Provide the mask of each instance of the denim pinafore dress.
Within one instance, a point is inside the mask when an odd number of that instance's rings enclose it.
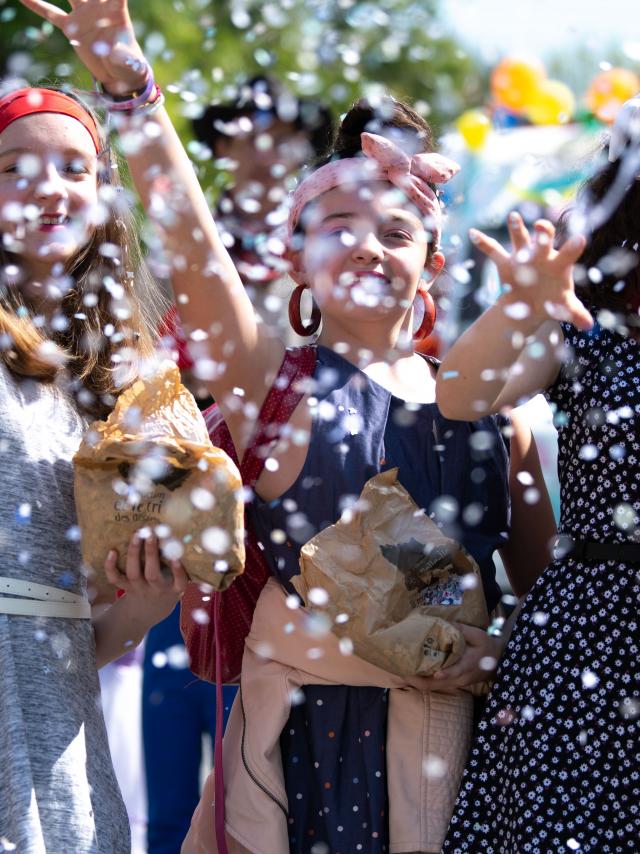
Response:
[[[459,540],[479,563],[489,611],[500,599],[492,555],[509,537],[508,448],[493,417],[470,423],[449,421],[440,414],[436,404],[413,404],[396,397],[334,351],[318,345],[314,392],[316,399],[307,459],[295,483],[277,501],[255,501],[249,510],[256,531],[265,548],[275,577],[292,593],[291,578],[299,573],[298,561],[300,548],[319,531],[336,522],[345,508],[358,497],[366,481],[382,471],[397,466],[400,482],[448,536]],[[292,709],[280,741],[289,812],[290,851],[301,854],[349,854],[360,851],[372,854],[388,851],[388,800],[385,756],[388,694],[381,688],[307,685]],[[273,530],[285,531],[286,537],[270,537]]]

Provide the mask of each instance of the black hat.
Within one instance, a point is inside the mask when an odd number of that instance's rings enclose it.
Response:
[[[232,138],[237,131],[235,124],[240,117],[249,117],[254,125],[266,129],[275,119],[290,124],[307,135],[315,154],[319,156],[325,152],[332,141],[333,123],[329,109],[319,101],[298,98],[273,77],[262,75],[256,76],[239,86],[237,95],[231,102],[209,105],[199,118],[192,120],[193,130],[198,140],[205,143],[214,151],[217,140],[223,137]]]

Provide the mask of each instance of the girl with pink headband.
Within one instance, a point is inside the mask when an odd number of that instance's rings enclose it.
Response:
[[[414,110],[388,97],[375,104],[360,101],[345,117],[328,160],[301,182],[293,198],[284,250],[296,285],[288,312],[297,332],[317,336],[313,346],[297,352],[314,366],[304,385],[290,390],[302,398],[279,436],[264,404],[287,356],[284,345],[257,321],[249,299],[221,241],[191,164],[163,108],[137,121],[135,113],[117,124],[139,147],[127,146],[128,163],[145,207],[160,229],[182,320],[207,352],[194,368],[217,401],[241,460],[255,433],[277,437],[265,446],[267,459],[248,511],[273,573],[259,597],[245,651],[240,695],[233,708],[224,741],[224,791],[209,779],[182,851],[191,852],[402,852],[438,851],[447,825],[471,733],[472,699],[468,687],[485,679],[501,651],[500,638],[463,626],[467,649],[458,663],[435,677],[403,680],[341,651],[333,634],[309,635],[308,617],[291,587],[301,546],[319,531],[338,520],[373,475],[394,466],[411,497],[469,550],[480,566],[489,611],[501,600],[492,555],[499,548],[518,593],[527,590],[548,559],[546,544],[555,530],[548,500],[525,508],[517,473],[524,468],[544,496],[538,460],[528,432],[515,419],[507,438],[494,418],[455,424],[443,418],[435,403],[436,362],[414,352],[414,342],[433,326],[433,308],[427,292],[446,261],[440,246],[441,212],[436,186],[452,177],[457,166],[434,152],[430,128]],[[22,2],[73,37],[74,49],[106,91],[124,95],[147,86],[151,74],[133,33],[125,1],[85,0],[67,13],[41,0]],[[413,715],[401,720],[395,712],[409,696]],[[303,321],[303,297],[311,296],[311,321]]]
[[[163,306],[160,294],[142,263],[133,222],[122,194],[115,164],[110,161],[104,136],[92,112],[74,96],[55,89],[23,88],[0,96],[0,449],[4,463],[0,513],[3,541],[3,564],[0,574],[0,754],[4,759],[0,783],[0,837],[4,850],[128,854],[131,849],[128,819],[112,766],[101,707],[97,668],[138,644],[148,629],[172,611],[187,580],[181,565],[175,564],[171,581],[162,576],[156,544],[145,545],[143,571],[140,543],[131,543],[126,576],[116,570],[114,554],[105,568],[110,580],[127,593],[100,615],[92,617],[75,513],[72,459],[91,419],[108,415],[120,390],[135,378],[137,363],[155,352],[153,332]]]

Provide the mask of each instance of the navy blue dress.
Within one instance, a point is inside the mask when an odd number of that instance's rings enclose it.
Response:
[[[580,854],[620,854],[640,851],[640,572],[638,563],[619,559],[584,560],[570,555],[556,558],[540,576],[526,598],[506,648],[469,757],[443,851],[494,854],[536,854],[576,851]],[[561,490],[560,530],[562,537],[604,543],[637,542],[640,524],[640,342],[597,324],[585,333],[564,325],[566,355],[560,374],[547,392],[558,431],[558,471]],[[586,306],[597,317],[599,308]]]
[[[435,519],[447,535],[461,541],[480,565],[488,608],[493,609],[501,596],[491,555],[506,542],[509,522],[508,452],[494,417],[471,423],[449,421],[440,414],[436,404],[413,404],[400,400],[334,351],[318,346],[314,395],[317,399],[308,454],[299,477],[283,496],[272,502],[254,502],[251,512],[256,531],[265,545],[275,575],[291,593],[290,579],[298,573],[299,548],[318,532],[338,520],[344,507],[359,495],[366,481],[387,468],[398,467],[399,480],[415,501]],[[360,851],[372,854],[388,851],[388,813],[385,752],[388,698],[384,689],[343,686],[307,686],[303,702],[293,706],[280,741],[288,801],[290,851],[299,854],[316,851],[344,854]],[[269,534],[274,528],[286,532],[286,541],[275,544]]]

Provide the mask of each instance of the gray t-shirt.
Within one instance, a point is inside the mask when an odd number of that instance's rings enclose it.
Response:
[[[126,812],[113,771],[101,708],[93,629],[89,620],[8,615],[0,613],[0,840],[13,843],[20,854],[60,854],[125,854],[130,851],[130,836]],[[82,568],[74,506],[72,460],[86,425],[61,383],[48,384],[15,377],[0,363],[0,574],[85,594],[86,583]]]

